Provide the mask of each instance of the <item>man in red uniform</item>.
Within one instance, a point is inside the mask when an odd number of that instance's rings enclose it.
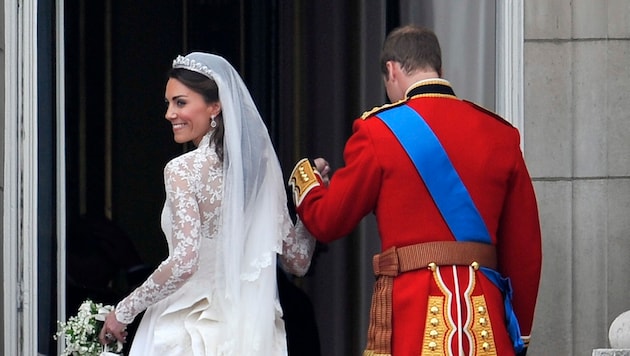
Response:
[[[363,356],[382,355],[512,355],[525,353],[531,330],[541,271],[541,238],[537,205],[532,183],[519,146],[520,137],[517,129],[495,114],[456,97],[448,81],[441,78],[441,54],[438,41],[433,31],[407,25],[393,31],[386,39],[381,56],[381,66],[387,93],[392,103],[367,112],[353,123],[353,132],[344,149],[345,166],[336,171],[329,183],[324,181],[328,168],[305,159],[298,162],[289,181],[299,217],[310,232],[321,242],[329,242],[347,236],[367,213],[375,213],[383,251],[374,257],[373,269],[378,278],[374,289],[367,346]]]

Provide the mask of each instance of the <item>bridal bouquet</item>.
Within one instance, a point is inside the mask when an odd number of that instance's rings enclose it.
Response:
[[[119,355],[123,347],[122,343],[118,341],[113,342],[108,345],[102,345],[99,341],[98,337],[107,315],[114,307],[108,305],[104,306],[100,303],[95,303],[88,299],[80,305],[77,315],[71,317],[65,322],[58,322],[58,330],[54,337],[55,340],[63,338],[65,342],[65,348],[60,356],[89,356],[112,355]]]

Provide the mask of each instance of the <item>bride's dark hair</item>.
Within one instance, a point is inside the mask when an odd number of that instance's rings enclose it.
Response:
[[[182,68],[171,68],[168,73],[168,78],[176,79],[192,90],[203,96],[204,100],[208,104],[219,102],[218,87],[215,81],[202,74]],[[220,113],[215,119],[217,126],[213,131],[210,139],[215,145],[216,152],[220,160],[223,161],[224,155],[223,140],[224,142],[224,127],[222,114]]]

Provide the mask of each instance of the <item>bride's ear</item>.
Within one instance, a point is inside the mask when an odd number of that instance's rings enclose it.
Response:
[[[221,103],[218,101],[209,105],[208,106],[208,113],[209,113],[211,117],[215,117],[219,115],[221,112]]]

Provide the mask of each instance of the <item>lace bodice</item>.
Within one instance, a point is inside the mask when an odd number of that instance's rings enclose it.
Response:
[[[223,186],[223,163],[219,160],[207,135],[196,149],[171,160],[164,169],[166,199],[164,207],[162,227],[168,243],[168,256],[147,279],[146,281],[116,306],[116,318],[123,323],[131,323],[136,316],[150,306],[172,295],[192,277],[199,267],[200,254],[211,254],[215,251],[200,250],[202,239],[229,238],[220,235],[222,190]],[[283,237],[282,252],[279,265],[286,271],[296,275],[304,275],[309,267],[316,242],[299,221],[294,227],[286,209],[282,223],[290,225],[288,236]]]

